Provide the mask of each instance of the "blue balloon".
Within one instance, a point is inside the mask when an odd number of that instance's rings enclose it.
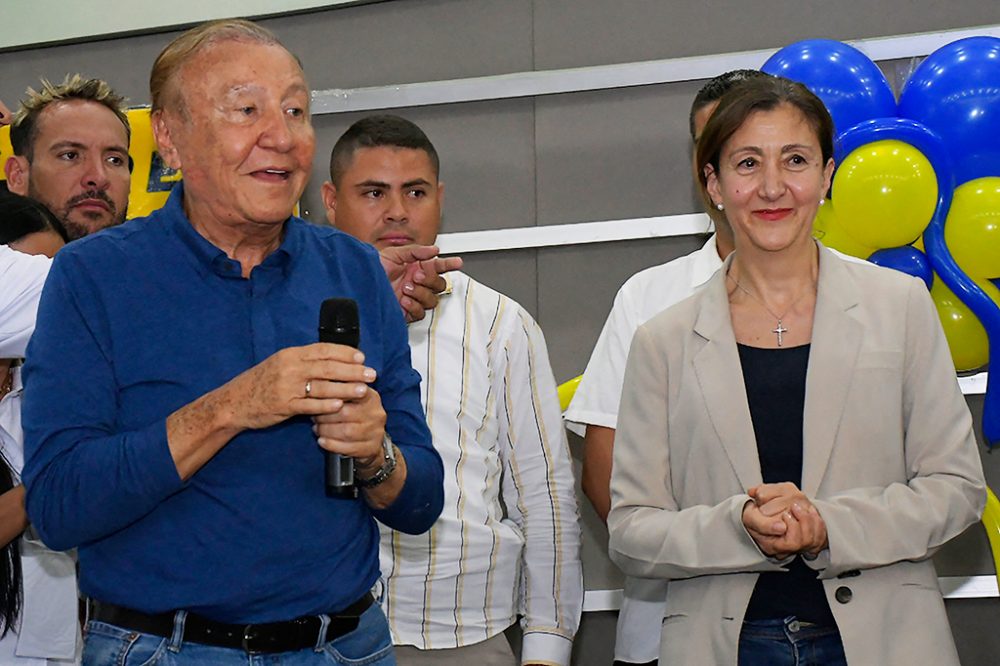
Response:
[[[925,282],[928,289],[932,287],[933,277],[933,271],[926,255],[917,248],[910,246],[904,246],[879,250],[872,254],[868,260],[877,265],[894,269],[921,279]]]
[[[776,53],[762,66],[761,71],[801,82],[823,101],[832,117],[838,134],[865,120],[896,115],[896,101],[891,88],[883,73],[871,59],[853,47],[838,41],[817,39],[798,42],[785,47]]]
[[[982,36],[963,39],[944,46],[927,57],[910,77],[900,96],[899,115],[919,121],[943,139],[955,169],[956,185],[984,176],[1000,176],[1000,38]]]

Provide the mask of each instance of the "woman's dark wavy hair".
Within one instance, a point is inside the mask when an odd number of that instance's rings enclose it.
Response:
[[[6,636],[14,625],[22,609],[23,597],[23,581],[19,543],[20,539],[16,537],[0,550],[0,622],[2,626],[0,633],[0,638]],[[14,476],[5,458],[0,455],[0,495],[14,488]]]
[[[32,233],[53,230],[65,241],[69,241],[63,224],[44,205],[33,199],[15,194],[8,191],[0,191],[0,245],[6,245],[15,242]]]

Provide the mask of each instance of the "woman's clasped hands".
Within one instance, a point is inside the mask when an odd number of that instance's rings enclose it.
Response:
[[[752,500],[745,504],[742,514],[742,521],[748,532],[763,553],[779,560],[798,554],[813,558],[828,546],[826,526],[822,517],[811,501],[793,482],[755,485],[747,491]]]

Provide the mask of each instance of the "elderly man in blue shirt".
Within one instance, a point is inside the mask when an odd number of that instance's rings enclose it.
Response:
[[[269,31],[242,20],[201,25],[168,45],[155,62],[150,80],[154,131],[164,163],[183,170],[184,180],[160,212],[77,242],[55,260],[42,296],[36,331],[29,347],[25,404],[27,509],[32,522],[50,547],[79,547],[82,592],[93,600],[84,655],[87,664],[107,663],[127,654],[130,663],[168,654],[171,663],[247,663],[248,654],[270,653],[277,664],[309,664],[344,659],[373,664],[394,664],[385,619],[369,592],[378,577],[378,521],[415,534],[429,529],[442,508],[442,466],[422,417],[418,375],[412,368],[401,310],[375,252],[337,230],[310,225],[290,214],[309,177],[315,141],[309,115],[309,91],[300,65]],[[360,349],[316,342],[319,305],[328,297],[352,298],[359,304]],[[362,492],[357,500],[325,497],[322,450],[353,458]]]

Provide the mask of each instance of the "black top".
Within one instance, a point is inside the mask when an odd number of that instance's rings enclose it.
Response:
[[[738,345],[750,413],[754,429],[763,480],[767,483],[790,482],[801,488],[803,456],[803,428],[806,376],[810,346],[806,344],[798,347],[769,349]],[[807,567],[799,556],[786,567],[788,573],[772,572],[762,573],[757,582],[744,620],[782,619],[793,616],[803,621],[832,626],[836,625],[816,571]]]

